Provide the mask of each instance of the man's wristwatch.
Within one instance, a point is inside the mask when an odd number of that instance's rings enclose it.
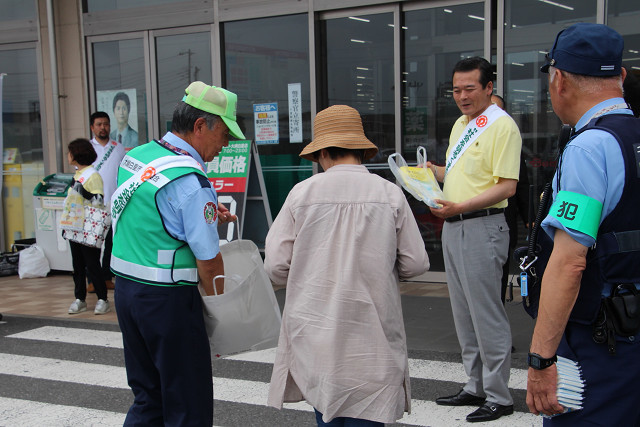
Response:
[[[528,366],[534,369],[538,370],[542,370],[547,368],[554,364],[557,360],[557,356],[555,355],[551,358],[544,358],[536,353],[528,353],[527,360]]]

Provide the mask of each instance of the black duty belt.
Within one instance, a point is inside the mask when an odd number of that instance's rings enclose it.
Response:
[[[506,210],[503,208],[488,208],[490,209],[485,209],[464,213],[454,216],[446,218],[445,221],[450,222],[455,222],[463,220],[470,219],[498,214],[502,213]]]

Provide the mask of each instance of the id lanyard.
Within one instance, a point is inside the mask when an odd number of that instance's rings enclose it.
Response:
[[[629,108],[628,104],[624,103],[619,103],[606,107],[598,111],[591,116],[587,123],[594,119],[599,117],[611,111],[613,111],[619,109],[629,109]]]

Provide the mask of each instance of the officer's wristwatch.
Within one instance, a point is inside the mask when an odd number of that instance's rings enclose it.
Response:
[[[557,360],[557,356],[555,355],[551,358],[544,358],[536,353],[528,353],[527,360],[528,366],[534,369],[538,370],[542,370],[547,368],[554,364]]]

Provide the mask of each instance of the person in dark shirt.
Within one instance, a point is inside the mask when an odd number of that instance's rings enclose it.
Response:
[[[522,219],[524,226],[528,228],[527,220],[528,208],[528,201],[529,179],[524,156],[521,152],[521,160],[519,178],[516,188],[516,193],[508,199],[508,205],[505,211],[505,216],[509,230],[509,249],[506,263],[504,265],[503,269],[501,299],[504,305],[506,299],[506,295],[509,278],[509,269],[513,252],[516,247],[518,238],[518,215]],[[504,99],[501,96],[493,94],[491,99],[494,104],[506,111]]]

